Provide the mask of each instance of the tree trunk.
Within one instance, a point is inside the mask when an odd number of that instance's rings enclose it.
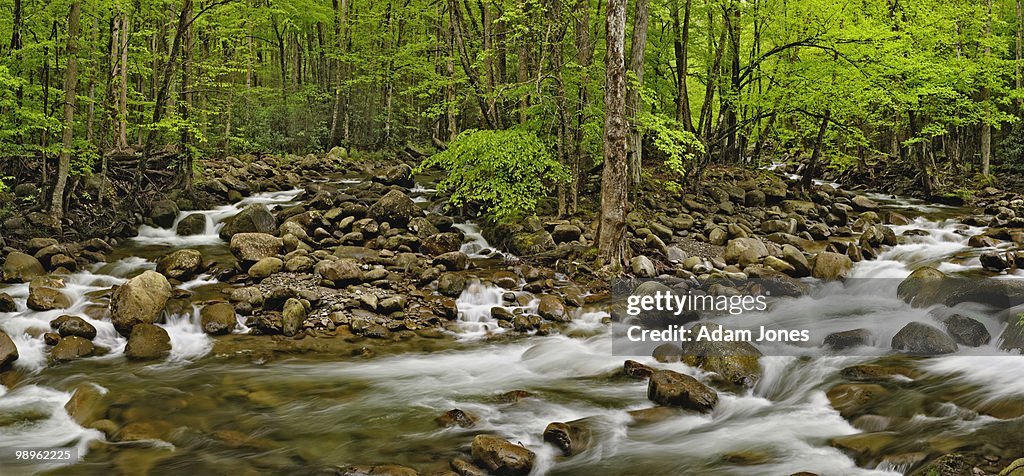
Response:
[[[68,30],[67,51],[68,61],[65,76],[64,126],[62,140],[62,149],[60,155],[57,175],[52,197],[52,201],[50,211],[52,216],[59,219],[63,218],[64,208],[64,193],[70,169],[71,152],[73,136],[77,81],[77,42],[79,33],[81,4],[79,0],[71,4],[68,20]]]
[[[831,110],[826,110],[821,121],[812,155],[807,167],[801,179],[801,189],[805,191],[809,191],[813,180],[816,176],[818,172],[820,158],[823,146],[824,138],[831,116]]]
[[[673,7],[672,12],[674,31],[674,45],[676,56],[677,80],[677,102],[676,119],[682,123],[685,130],[689,132],[694,132],[688,94],[687,80],[688,72],[688,50],[691,8],[691,0],[685,0],[683,19],[680,26],[679,9],[679,0],[673,0]]]
[[[576,9],[576,36],[577,62],[582,68],[582,72],[579,82],[579,95],[576,117],[576,127],[573,135],[574,141],[574,148],[573,159],[571,168],[572,186],[570,197],[570,212],[575,213],[578,207],[579,196],[584,180],[582,167],[585,153],[583,149],[583,131],[590,102],[589,88],[590,80],[589,71],[593,61],[593,44],[590,33],[590,0],[577,0]]]
[[[120,55],[120,60],[118,88],[119,93],[118,100],[118,110],[117,149],[124,150],[128,148],[127,135],[127,82],[128,66],[127,68],[130,27],[130,22],[127,14],[121,12],[120,17],[121,24],[118,48]]]
[[[193,183],[193,155],[190,149],[191,135],[190,128],[187,124],[190,119],[193,99],[190,82],[191,76],[191,65],[193,44],[191,23],[187,23],[182,38],[181,71],[178,109],[181,120],[186,123],[186,127],[182,128],[180,138],[181,143],[180,174],[180,180],[185,190],[191,194]],[[191,18],[191,7],[186,15]]]
[[[640,92],[643,87],[644,59],[649,19],[648,10],[648,0],[636,0],[630,57],[629,70],[635,75],[636,84],[627,85],[626,102],[626,113],[630,126],[628,138],[628,166],[631,185],[638,185],[641,180],[642,158],[642,133],[638,122],[642,106],[640,98]]]
[[[624,51],[626,12],[626,0],[608,0],[606,11],[606,60],[604,162],[602,178],[600,219],[598,233],[598,247],[600,256],[606,266],[613,271],[621,268],[624,263],[626,249],[625,245],[626,215],[628,187],[627,166],[627,126],[625,114],[625,95],[626,91]]]
[[[1024,8],[1022,8],[1022,0],[1016,0],[1015,3],[1016,23],[1017,21],[1016,30],[1015,57],[1015,88],[1021,90],[1024,80],[1022,76],[1022,67],[1021,63],[1024,58]],[[1022,102],[1021,98],[1016,98],[1015,103],[1019,113]]]
[[[992,126],[986,114],[982,124],[981,137],[981,146],[982,174],[986,176],[989,175],[992,149],[991,145],[992,137]],[[986,36],[991,36],[992,8],[992,0],[986,0],[987,11],[985,31]],[[983,88],[981,92],[983,102],[988,103],[990,98],[990,92],[987,88]],[[991,55],[991,47],[987,42],[983,52],[988,59]],[[991,107],[990,104],[985,104],[986,107]]]

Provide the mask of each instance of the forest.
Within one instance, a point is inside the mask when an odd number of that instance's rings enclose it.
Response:
[[[58,215],[69,202],[67,181],[108,172],[108,157],[137,154],[136,186],[141,187],[148,157],[170,145],[179,150],[172,166],[178,184],[189,187],[206,159],[247,153],[299,154],[325,151],[335,146],[374,153],[413,147],[428,154],[446,149],[454,142],[473,142],[476,131],[514,131],[514,141],[536,141],[558,171],[570,178],[557,186],[561,214],[574,212],[585,183],[600,172],[606,154],[607,124],[625,128],[629,183],[637,184],[645,170],[666,174],[671,184],[691,184],[709,163],[754,167],[775,161],[806,160],[814,175],[895,163],[912,175],[924,195],[939,195],[984,182],[1001,171],[1017,172],[1024,139],[1016,126],[1021,102],[1021,5],[1012,1],[786,0],[639,0],[635,2],[447,0],[220,1],[12,1],[0,8],[0,32],[8,32],[0,47],[0,153],[8,164],[6,185],[31,178],[45,185],[39,199]]]

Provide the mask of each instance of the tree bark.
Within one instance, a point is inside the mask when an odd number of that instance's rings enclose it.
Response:
[[[805,171],[801,179],[801,189],[805,191],[810,190],[811,185],[818,172],[819,164],[825,135],[831,116],[831,110],[826,110],[822,118],[819,128],[811,158]]]
[[[644,67],[644,58],[649,20],[648,7],[648,0],[636,0],[635,9],[629,68],[635,77],[636,84],[627,85],[626,102],[626,112],[630,127],[628,137],[628,166],[631,185],[637,185],[641,182],[642,159],[642,134],[638,121],[642,106],[640,98],[640,92],[643,87]]]
[[[57,175],[52,197],[52,201],[50,211],[52,216],[59,219],[64,217],[64,193],[70,169],[70,164],[76,102],[77,74],[77,44],[80,27],[80,19],[81,1],[76,1],[71,4],[68,20],[68,32],[67,49],[68,62],[65,77],[64,125],[62,140],[62,149],[60,155]]]
[[[676,55],[677,81],[677,102],[676,119],[682,123],[685,130],[692,133],[694,132],[688,94],[687,80],[688,72],[688,51],[691,8],[691,0],[685,0],[683,18],[680,25],[679,10],[679,0],[673,0],[673,7],[672,11],[674,32],[674,47]]]
[[[624,48],[626,12],[626,0],[608,0],[606,10],[606,58],[604,163],[602,177],[601,204],[598,238],[598,249],[605,266],[614,271],[620,269],[624,264],[626,250],[625,245],[626,214],[628,187],[627,166],[627,126],[625,114],[625,96],[626,90]]]
[[[982,175],[989,176],[992,147],[991,148],[992,134],[992,127],[987,117],[983,121],[980,141],[982,165]],[[985,31],[986,36],[991,36],[992,8],[992,0],[986,0],[987,11]],[[990,92],[987,88],[983,88],[981,92],[983,102],[989,102],[990,96]],[[984,52],[986,58],[991,57],[991,46],[985,45]],[[988,104],[985,104],[986,107],[992,107]]]
[[[590,0],[577,0],[576,9],[576,34],[577,62],[583,68],[579,83],[578,102],[576,116],[576,127],[573,135],[574,145],[573,159],[570,171],[572,178],[572,187],[570,195],[570,212],[575,213],[578,207],[579,196],[584,181],[582,164],[585,158],[585,152],[583,148],[583,131],[586,120],[587,111],[591,101],[589,92],[590,78],[589,71],[593,62],[594,48],[590,33]]]

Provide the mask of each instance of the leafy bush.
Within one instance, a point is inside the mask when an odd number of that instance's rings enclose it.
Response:
[[[450,145],[448,149],[425,160],[417,167],[414,174],[436,165],[449,173],[438,185],[439,191],[452,193],[448,203],[459,207],[470,202],[482,202],[487,208],[487,212],[498,221],[505,221],[534,213],[538,201],[547,191],[546,182],[567,183],[570,179],[569,174],[559,162],[552,158],[546,145],[532,133],[515,130],[471,130],[463,131]]]

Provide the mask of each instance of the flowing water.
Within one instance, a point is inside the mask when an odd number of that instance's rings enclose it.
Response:
[[[908,321],[935,319],[925,310],[911,308],[897,298],[891,280],[906,277],[915,267],[931,263],[950,273],[977,269],[980,250],[966,247],[968,237],[981,231],[950,220],[956,209],[872,197],[914,218],[911,225],[894,227],[898,235],[913,228],[926,231],[855,266],[854,275],[860,284],[823,286],[810,295],[778,303],[762,317],[783,326],[841,331],[870,325],[877,333],[878,348],[858,357],[829,356],[819,348],[763,349],[767,355],[802,355],[762,357],[763,377],[754,389],[738,393],[722,392],[720,404],[709,414],[678,413],[648,422],[629,413],[655,406],[646,399],[646,381],[628,379],[620,373],[624,357],[613,355],[606,313],[599,308],[577,309],[573,323],[559,335],[506,338],[489,314],[492,306],[505,305],[505,290],[474,281],[458,299],[461,333],[443,346],[413,344],[370,358],[342,355],[314,355],[266,361],[237,359],[212,354],[213,339],[200,332],[196,307],[186,307],[163,323],[172,338],[173,355],[164,362],[149,365],[123,359],[124,340],[105,319],[85,318],[98,329],[97,344],[112,349],[108,354],[47,368],[40,330],[59,314],[89,315],[88,309],[107,305],[92,296],[146,269],[152,269],[156,258],[175,248],[196,247],[215,260],[230,260],[225,244],[217,235],[221,220],[256,202],[283,206],[299,198],[296,192],[259,194],[237,204],[203,212],[207,222],[204,234],[182,238],[171,231],[142,227],[138,237],[117,247],[109,263],[68,276],[68,291],[76,297],[72,309],[42,313],[24,310],[28,285],[0,286],[16,298],[20,311],[0,315],[0,327],[13,337],[22,355],[15,365],[30,375],[11,391],[0,386],[0,448],[75,446],[86,456],[75,466],[7,466],[0,474],[84,474],[137,473],[153,467],[152,474],[210,474],[228,469],[237,474],[296,474],[331,465],[390,463],[410,465],[426,473],[446,468],[449,459],[466,454],[473,434],[492,433],[526,445],[539,455],[534,474],[786,474],[805,470],[822,474],[899,474],[907,468],[889,462],[867,470],[827,443],[832,438],[861,432],[831,408],[824,391],[840,381],[839,370],[886,352],[888,339]],[[957,355],[923,360],[918,369],[941,379],[934,391],[953,385],[967,386],[981,398],[1024,398],[1024,383],[1006,376],[1019,371],[1021,359],[990,347],[982,350],[963,348]],[[63,409],[72,388],[88,381],[106,388],[114,402],[110,412],[124,421],[156,422],[165,429],[163,439],[139,443],[102,445],[103,433],[76,425]],[[565,459],[540,438],[547,423],[587,418],[595,436],[588,451]],[[966,419],[954,408],[923,416],[922,432],[940,425],[954,425],[968,433],[993,422],[989,417]],[[467,237],[462,249],[485,266],[497,266],[494,252],[474,224],[459,224]],[[479,418],[472,429],[440,428],[433,419],[456,407]],[[223,286],[207,275],[180,286],[208,295]],[[636,360],[704,378],[704,372],[681,363],[657,364],[648,356]],[[528,397],[510,400],[498,396],[510,391],[529,391]],[[419,185],[411,191],[423,198],[434,190]],[[992,336],[998,335],[1000,323],[984,320]],[[535,311],[536,301],[520,306]],[[990,357],[969,356],[982,351]]]

